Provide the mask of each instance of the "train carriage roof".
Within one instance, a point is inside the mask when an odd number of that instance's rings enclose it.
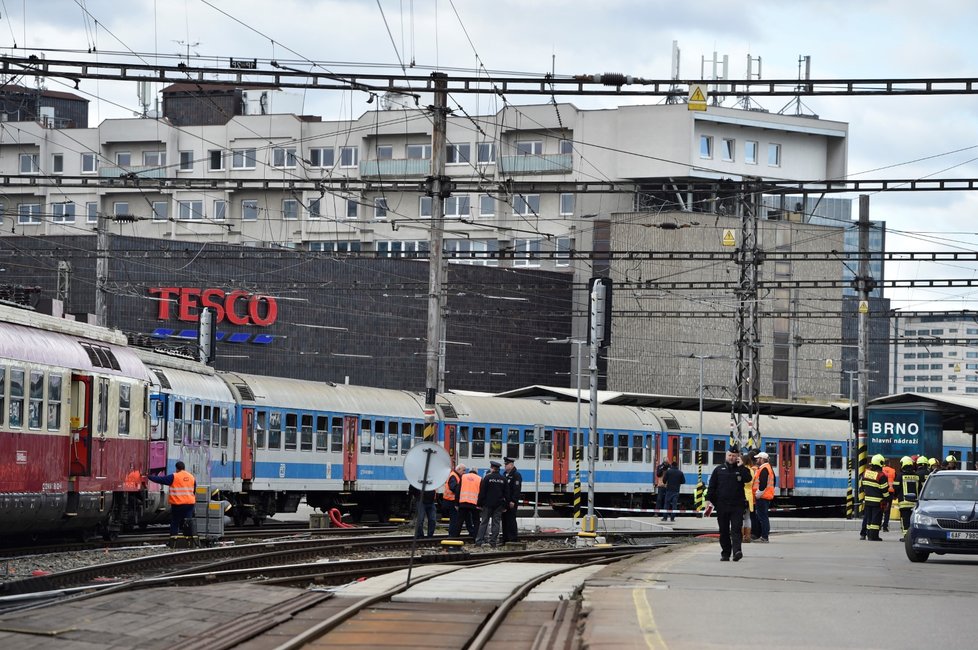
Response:
[[[573,427],[577,421],[577,406],[575,402],[497,397],[485,397],[466,394],[447,393],[438,395],[438,406],[444,421],[449,423],[455,420],[489,423]],[[599,407],[597,413],[599,429],[648,429],[661,430],[662,425],[652,412],[628,408],[603,409]],[[585,404],[581,407],[580,424],[582,429],[589,427],[589,407]]]
[[[760,415],[758,426],[762,439],[780,439],[784,438],[839,441],[847,438],[849,430],[849,422],[842,420],[806,417]],[[703,432],[708,435],[719,435],[728,436],[730,432],[730,412],[703,412]],[[695,433],[699,431],[699,410],[679,410],[665,409],[680,427],[671,431]],[[742,429],[742,437],[745,443],[748,438],[746,425]]]

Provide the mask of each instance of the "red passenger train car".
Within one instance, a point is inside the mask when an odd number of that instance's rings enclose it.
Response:
[[[4,536],[54,532],[100,533],[109,537],[126,525],[138,524],[146,497],[143,476],[147,470],[149,371],[127,346],[123,334],[84,323],[0,305],[0,529]]]

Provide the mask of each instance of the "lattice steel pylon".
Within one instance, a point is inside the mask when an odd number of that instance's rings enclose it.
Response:
[[[759,364],[760,337],[758,311],[758,283],[759,269],[763,256],[758,247],[758,199],[752,191],[745,195],[741,205],[741,240],[736,252],[736,263],[739,268],[739,280],[736,292],[737,304],[737,323],[736,354],[731,409],[731,425],[730,443],[742,445],[744,438],[743,428],[745,423],[747,427],[747,447],[755,449],[759,448],[761,442],[759,429],[758,408],[760,377]]]

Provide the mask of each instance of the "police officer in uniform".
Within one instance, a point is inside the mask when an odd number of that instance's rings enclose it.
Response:
[[[503,543],[510,542],[516,542],[518,537],[517,512],[521,497],[522,476],[516,468],[514,458],[504,457],[504,464],[506,487],[506,507],[502,517],[502,535]]]
[[[901,520],[901,530],[902,534],[900,541],[904,540],[910,524],[910,518],[919,493],[919,479],[914,470],[914,462],[910,457],[906,456],[901,459],[901,469],[894,483]]]
[[[888,491],[889,486],[887,477],[882,470],[882,466],[885,462],[885,457],[880,454],[876,454],[872,458],[869,465],[862,478],[862,489],[864,494],[863,513],[863,523],[860,533],[860,539],[868,539],[872,541],[881,541],[880,532],[882,517],[882,511],[881,504]]]
[[[501,462],[493,460],[490,464],[491,468],[489,473],[482,479],[478,499],[478,505],[481,510],[481,515],[479,529],[475,542],[477,546],[483,546],[486,542],[488,533],[490,546],[495,548],[498,544],[502,514],[507,504],[506,499],[506,479],[500,472]]]
[[[734,561],[739,561],[743,556],[741,549],[742,539],[742,524],[745,511],[748,505],[744,486],[751,486],[752,476],[750,469],[741,460],[739,445],[733,444],[727,451],[725,463],[718,465],[713,471],[709,480],[706,499],[716,510],[719,529],[719,539],[721,547],[721,561],[730,561],[732,552]]]

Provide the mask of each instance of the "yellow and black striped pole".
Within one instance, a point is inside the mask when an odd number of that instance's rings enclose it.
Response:
[[[853,472],[852,447],[850,443],[847,455],[847,468],[848,482],[846,496],[846,519],[853,519],[854,503],[853,499],[854,495],[853,486]]]
[[[703,481],[703,475],[702,450],[698,449],[697,451],[698,473],[698,479],[694,494],[694,506],[696,511],[703,511],[705,508],[705,487]]]
[[[575,525],[579,525],[581,516],[581,477],[580,472],[582,449],[580,446],[575,446],[574,450],[575,462],[575,476],[573,486],[573,516]]]
[[[865,495],[862,484],[862,478],[866,471],[868,466],[868,453],[866,444],[859,444],[857,448],[857,465],[858,469],[857,474],[857,492],[858,498],[855,507],[855,511],[858,516],[862,516],[863,512]]]

